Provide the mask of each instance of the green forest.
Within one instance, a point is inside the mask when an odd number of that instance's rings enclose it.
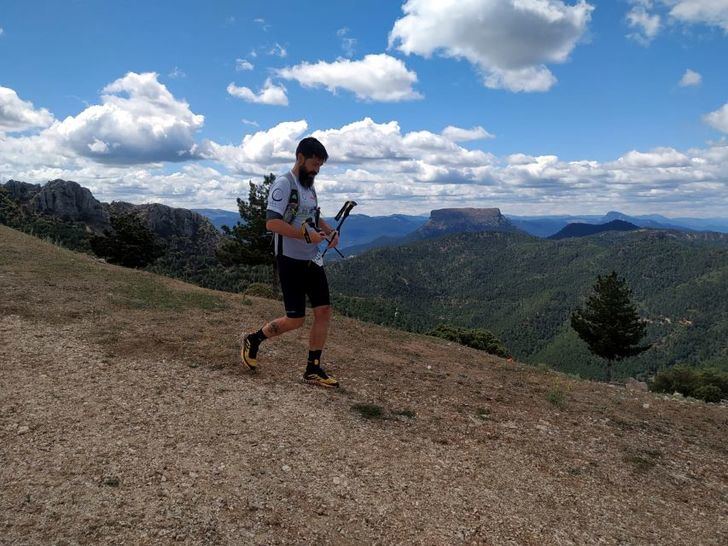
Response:
[[[597,276],[614,270],[627,281],[640,316],[648,323],[646,340],[653,348],[616,366],[616,376],[646,376],[677,363],[728,370],[728,237],[712,234],[688,234],[669,231],[643,230],[636,232],[602,234],[598,236],[551,241],[525,235],[490,232],[459,234],[399,247],[378,249],[332,265],[328,270],[336,307],[347,315],[408,330],[426,332],[442,324],[488,330],[496,336],[517,359],[534,364],[545,363],[560,370],[591,378],[603,379],[603,362],[593,356],[569,325],[570,313],[584,302]]]

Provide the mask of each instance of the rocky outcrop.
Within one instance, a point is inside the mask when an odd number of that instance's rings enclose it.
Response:
[[[32,197],[41,191],[42,186],[38,184],[32,184],[14,180],[10,180],[2,186],[7,190],[10,197],[21,205],[30,201]]]
[[[40,188],[38,192],[34,194],[27,204],[27,208],[32,212],[54,216],[66,221],[71,221],[84,223],[94,230],[99,231],[110,228],[109,216],[102,206],[101,202],[94,198],[91,191],[72,181],[66,181],[58,179],[49,182]]]
[[[141,219],[148,228],[159,237],[169,242],[186,240],[190,241],[205,254],[212,254],[217,245],[220,235],[209,219],[193,211],[182,208],[175,208],[160,204],[149,204],[137,205],[126,202],[113,202],[109,204],[105,204],[104,207],[110,215],[133,214]]]
[[[502,215],[498,208],[450,208],[433,210],[427,223],[415,232],[419,238],[428,238],[451,233],[464,232],[483,232],[487,231],[510,232],[518,232],[518,228]]]

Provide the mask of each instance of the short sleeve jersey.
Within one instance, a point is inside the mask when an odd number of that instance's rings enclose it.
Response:
[[[309,218],[315,218],[316,210],[318,206],[316,193],[313,187],[307,189],[301,185],[298,179],[291,171],[276,178],[270,188],[268,197],[267,210],[277,213],[284,217],[290,198],[291,188],[297,189],[299,197],[299,203],[297,211],[290,223],[295,229],[300,229],[302,224]],[[312,260],[318,252],[318,246],[312,243],[308,243],[304,240],[286,237],[275,234],[275,255],[281,255],[300,260]]]

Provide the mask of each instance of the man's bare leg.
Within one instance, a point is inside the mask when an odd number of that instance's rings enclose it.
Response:
[[[322,350],[325,344],[331,317],[331,305],[326,305],[313,308],[314,320],[310,333],[309,342],[309,350],[313,351]]]
[[[289,331],[299,328],[304,324],[305,318],[299,318],[281,317],[266,324],[262,329],[264,335],[268,338],[275,337]]]

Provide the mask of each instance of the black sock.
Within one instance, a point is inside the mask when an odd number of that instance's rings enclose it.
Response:
[[[250,338],[252,343],[258,345],[268,337],[263,333],[262,329],[259,329],[258,331],[252,334],[251,334]]]
[[[320,365],[320,361],[322,352],[322,350],[309,350],[309,353],[307,365],[307,369]]]

